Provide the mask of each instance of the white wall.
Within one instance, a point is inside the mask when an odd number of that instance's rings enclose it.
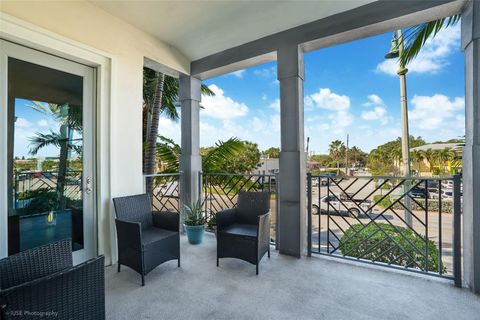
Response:
[[[108,191],[108,198],[118,196],[143,192],[142,163],[142,68],[146,57],[177,71],[188,74],[190,62],[176,50],[143,32],[87,2],[60,1],[56,2],[42,1],[0,1],[0,11],[4,13],[3,18],[17,18],[34,32],[46,34],[43,30],[51,32],[53,36],[68,42],[106,57],[109,62],[108,67],[102,71],[110,73],[101,77],[112,80],[104,83],[111,88],[103,86],[103,90],[109,90],[108,105],[102,105],[102,108],[108,108],[110,112],[101,112],[109,119],[100,119],[102,124],[99,129],[104,131],[98,134],[103,137],[102,148],[108,148],[108,152],[100,150],[99,169],[102,173],[99,189]],[[108,199],[104,199],[105,204],[100,204],[99,221],[99,251],[106,255],[107,261],[115,260],[115,246],[111,246],[112,230]],[[26,44],[35,40],[25,39]]]

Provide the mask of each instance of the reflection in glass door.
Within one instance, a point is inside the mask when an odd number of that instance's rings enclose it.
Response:
[[[7,156],[8,256],[28,249],[62,239],[71,239],[75,262],[80,262],[93,256],[95,246],[93,172],[93,69],[89,67],[9,43],[2,42],[2,47],[7,66],[7,88],[8,92],[7,105]]]

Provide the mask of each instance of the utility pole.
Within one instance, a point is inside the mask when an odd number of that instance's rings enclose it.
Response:
[[[349,146],[349,134],[347,134],[346,147],[346,151],[345,168],[345,173],[347,177],[349,174],[348,158]]]

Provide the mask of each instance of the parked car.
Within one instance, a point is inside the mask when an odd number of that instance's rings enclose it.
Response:
[[[409,192],[410,196],[415,197],[423,198],[427,198],[429,197],[429,193],[428,189],[421,188],[417,187],[413,187]]]
[[[329,214],[336,214],[349,216],[358,218],[364,214],[370,214],[371,210],[372,204],[370,200],[361,200],[353,199],[348,195],[328,195],[330,196],[325,196],[320,199],[320,204],[316,203],[312,204],[312,213],[315,215],[321,214],[325,214],[329,211]]]

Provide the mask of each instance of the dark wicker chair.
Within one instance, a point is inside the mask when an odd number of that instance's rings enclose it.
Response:
[[[221,211],[216,214],[217,228],[217,268],[219,265],[219,258],[238,258],[256,265],[256,273],[258,276],[259,262],[267,252],[270,259],[270,222],[269,218],[270,202],[270,194],[267,192],[240,192],[238,196],[238,203],[236,208]]]
[[[120,272],[120,266],[125,265],[140,273],[143,287],[145,284],[144,276],[157,266],[169,260],[178,260],[178,267],[180,267],[180,248],[179,225],[179,214],[170,212],[153,212],[150,196],[147,194],[136,195],[123,197],[113,199],[116,215],[116,222],[118,246],[118,272]]]
[[[63,320],[105,319],[105,292],[104,269],[104,257],[101,256],[75,266],[72,265],[72,245],[70,240],[63,240],[39,247],[33,248],[0,260],[0,319],[4,320],[13,319],[26,319],[53,318]]]

